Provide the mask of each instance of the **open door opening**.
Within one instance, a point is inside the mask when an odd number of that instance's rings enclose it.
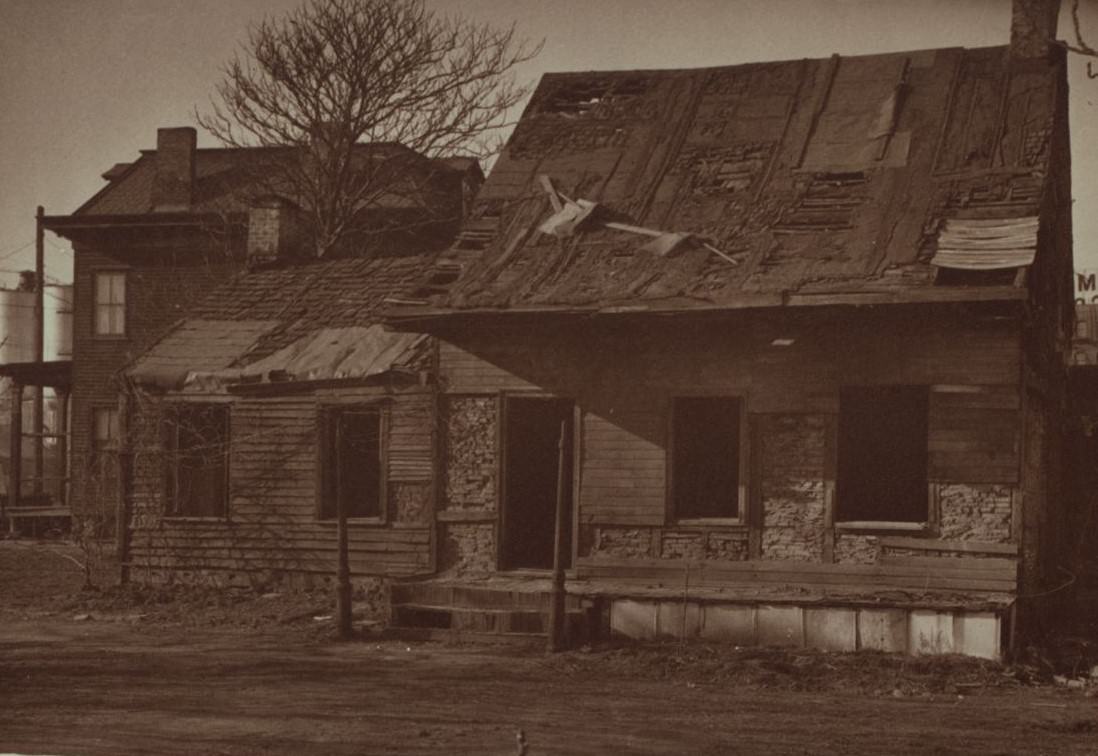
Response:
[[[501,568],[506,569],[553,569],[558,470],[558,444],[564,424],[564,465],[563,486],[564,525],[562,531],[565,567],[570,567],[572,550],[573,472],[573,401],[565,399],[508,397],[505,409],[504,490],[501,529]]]

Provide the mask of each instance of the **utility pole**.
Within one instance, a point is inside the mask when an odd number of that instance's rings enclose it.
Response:
[[[35,324],[34,343],[34,360],[39,363],[44,362],[44,289],[45,285],[43,207],[38,205],[36,213],[36,227],[35,290],[34,313]],[[43,493],[44,462],[44,388],[40,385],[33,387],[34,469],[34,493],[39,495]]]

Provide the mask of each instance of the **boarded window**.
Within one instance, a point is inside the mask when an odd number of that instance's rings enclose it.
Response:
[[[93,312],[94,318],[93,327],[95,335],[125,335],[126,295],[126,273],[118,271],[114,272],[97,272],[94,276],[94,301]]]
[[[337,515],[337,508],[341,503],[348,518],[367,518],[384,519],[383,501],[382,418],[379,409],[355,407],[324,411],[321,420],[321,498],[319,512],[321,519],[334,519]]]
[[[735,397],[688,397],[674,399],[672,423],[672,461],[673,501],[675,514],[678,519],[712,518],[737,518],[740,510],[741,400]]]
[[[229,411],[226,405],[198,403],[181,403],[170,407],[167,413],[165,428],[166,470],[169,513],[176,516],[209,517],[224,517],[227,513],[228,475]]]
[[[922,386],[846,387],[841,390],[838,441],[837,517],[838,521],[922,523],[927,521],[928,389]]]

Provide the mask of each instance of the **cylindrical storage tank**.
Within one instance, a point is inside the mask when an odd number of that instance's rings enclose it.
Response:
[[[44,293],[44,359],[48,361],[61,360],[70,360],[72,356],[73,308],[73,287],[69,285],[46,285]]]
[[[0,289],[0,364],[34,361],[34,305],[35,293],[28,291]]]

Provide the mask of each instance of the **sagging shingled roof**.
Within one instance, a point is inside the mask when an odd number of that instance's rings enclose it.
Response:
[[[601,312],[711,309],[849,301],[931,301],[962,298],[936,278],[939,268],[1004,269],[1031,264],[1037,244],[1039,206],[1048,173],[1051,135],[1063,75],[1061,62],[1012,60],[1006,47],[965,50],[960,48],[686,70],[562,73],[545,75],[484,186],[456,244],[442,256],[412,301],[395,302],[389,313],[394,320],[438,317],[460,312]],[[1025,291],[1008,275],[1004,284],[965,294],[972,299],[1024,299]]]
[[[132,381],[166,390],[215,392],[242,381],[268,382],[274,373],[279,381],[307,381],[369,377],[395,369],[417,370],[425,358],[423,337],[387,332],[377,323],[383,300],[400,295],[421,275],[429,254],[336,259],[242,273],[214,290],[192,309],[190,317],[177,325],[124,372]]]

